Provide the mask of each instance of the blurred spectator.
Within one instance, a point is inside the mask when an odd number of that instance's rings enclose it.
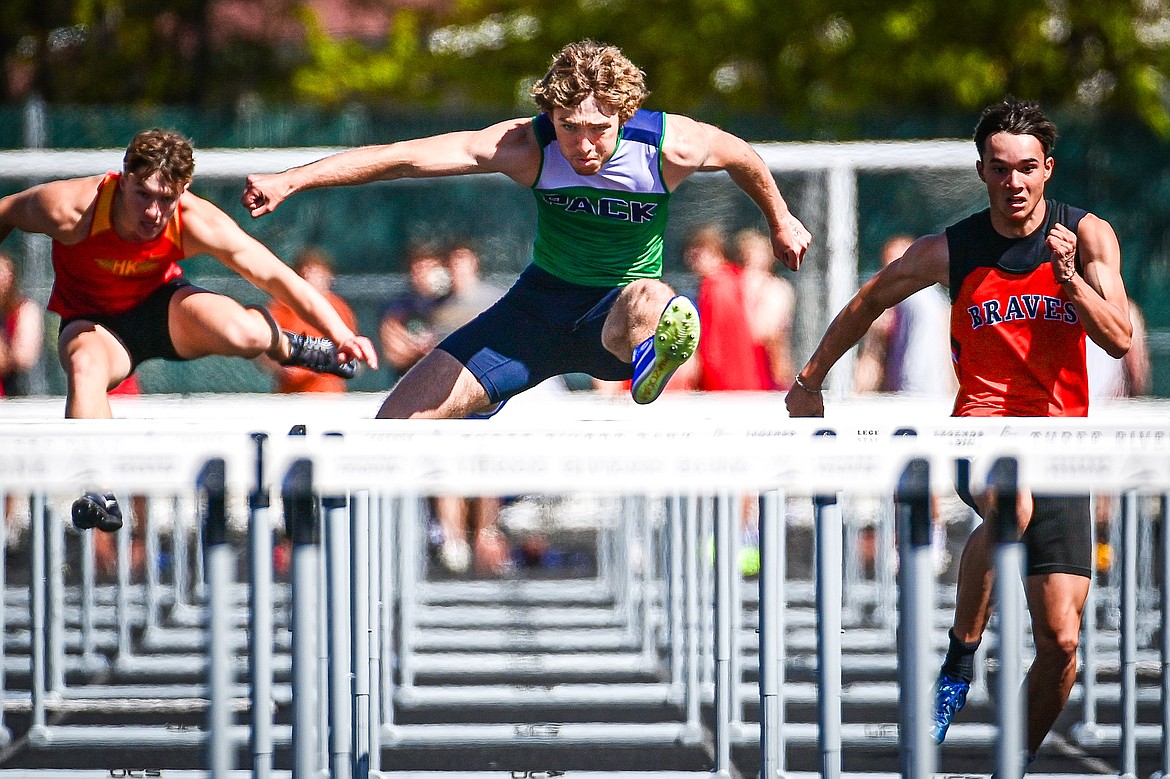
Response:
[[[35,301],[23,295],[20,290],[15,263],[9,255],[0,251],[0,350],[0,397],[14,397],[30,395],[31,390],[29,373],[40,359],[44,332],[43,313]],[[4,505],[5,517],[10,519],[14,515],[16,504],[15,496],[7,494]]]
[[[1091,400],[1125,398],[1144,395],[1149,392],[1151,381],[1151,367],[1146,326],[1143,315],[1138,305],[1130,298],[1129,311],[1132,328],[1131,348],[1122,358],[1112,358],[1091,339],[1086,339],[1086,357]]]
[[[938,284],[915,293],[899,304],[882,313],[863,339],[855,371],[854,387],[856,392],[901,392],[937,396],[953,396],[958,384],[950,356],[949,334],[950,308],[948,295]],[[898,260],[914,241],[910,235],[894,235],[882,247],[881,264],[883,268]]]
[[[9,255],[0,252],[0,347],[0,396],[12,397],[25,396],[31,393],[30,373],[41,357],[44,332],[43,312],[35,301],[23,295],[20,290],[15,264]]]
[[[444,266],[449,276],[450,292],[438,302],[430,318],[434,334],[440,340],[473,319],[497,301],[506,291],[486,281],[481,276],[480,255],[469,242],[455,242],[446,252]]]
[[[1148,394],[1151,383],[1151,367],[1146,326],[1139,306],[1130,298],[1129,307],[1132,333],[1130,350],[1121,358],[1112,358],[1091,339],[1086,338],[1086,354],[1091,410],[1097,401],[1122,399]],[[1112,523],[1121,503],[1115,494],[1094,494],[1094,515],[1096,527],[1095,562],[1098,573],[1107,580],[1115,558],[1110,540]]]
[[[728,261],[724,234],[719,228],[707,224],[688,236],[683,247],[683,261],[698,279],[696,301],[702,329],[699,347],[694,357],[680,368],[669,386],[677,380],[690,382],[690,386],[701,391],[762,391],[774,388],[767,352],[756,338],[750,321],[751,313],[745,288],[745,269]],[[760,567],[758,520],[758,505],[755,498],[744,496],[740,512],[741,548],[738,564],[743,575],[757,575]],[[753,263],[753,277],[758,277],[759,270],[756,259]]]
[[[958,386],[951,358],[949,340],[950,305],[947,292],[937,284],[917,292],[881,314],[863,338],[855,371],[854,383],[855,391],[862,394],[876,392],[902,392],[940,397],[953,395]],[[932,556],[936,572],[941,574],[949,566],[951,559],[947,544],[947,524],[941,509],[939,495],[932,495]],[[880,260],[882,269],[898,260],[915,241],[910,235],[893,235],[883,245]],[[862,556],[868,569],[872,567],[876,545],[876,528],[867,525],[861,532]]]
[[[403,375],[444,337],[475,317],[499,298],[503,292],[481,280],[478,254],[467,243],[457,243],[446,254],[434,243],[413,245],[408,251],[408,292],[388,304],[383,311],[380,329],[384,358]],[[432,540],[438,561],[451,573],[463,573],[473,566],[478,573],[497,575],[507,570],[511,563],[511,553],[506,539],[498,526],[500,499],[495,497],[436,496],[431,503],[434,520]]]
[[[451,279],[439,247],[431,243],[415,243],[407,249],[408,290],[402,295],[392,300],[383,308],[380,318],[380,337],[383,355],[390,366],[400,377],[438,343],[432,320],[435,308],[451,291]]]
[[[745,309],[752,340],[761,357],[760,362],[765,368],[765,379],[770,389],[787,390],[795,373],[791,349],[792,328],[795,316],[795,291],[791,282],[773,272],[776,261],[769,237],[758,230],[746,229],[738,232],[733,237],[731,258],[742,270],[742,281]]]
[[[436,511],[446,537],[454,541],[453,545],[445,545],[441,554],[449,558],[451,551],[459,558],[468,537],[476,572],[498,574],[508,569],[512,557],[507,540],[499,528],[500,498],[492,496],[466,499],[450,496],[436,497]],[[447,250],[444,265],[450,280],[450,292],[436,305],[431,318],[432,329],[438,341],[476,317],[499,299],[505,291],[481,279],[480,255],[470,243],[461,241],[453,244]]]
[[[696,302],[702,327],[702,335],[696,355],[677,372],[692,377],[692,387],[704,391],[746,391],[772,389],[765,354],[757,348],[746,309],[743,270],[727,260],[724,234],[719,228],[709,225],[697,230],[687,238],[683,248],[683,260],[698,279]]]
[[[294,270],[314,288],[323,295],[348,327],[357,332],[357,320],[351,307],[331,289],[335,277],[333,260],[325,250],[314,246],[307,246],[301,250],[293,264]],[[265,357],[266,364],[274,375],[275,381],[273,391],[279,393],[305,393],[310,392],[337,393],[346,392],[346,381],[339,376],[312,371],[301,367],[281,365],[275,361]],[[324,335],[320,330],[304,320],[288,305],[282,301],[272,300],[269,304],[269,310],[280,329],[319,337]]]
[[[107,396],[120,396],[127,397],[143,395],[137,373],[130,375],[123,380],[115,387],[107,392]]]

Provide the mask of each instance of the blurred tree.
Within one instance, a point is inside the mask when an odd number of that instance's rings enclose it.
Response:
[[[570,40],[589,37],[619,45],[649,73],[654,105],[687,112],[779,111],[792,126],[875,111],[972,111],[1009,93],[1041,101],[1047,108],[1136,114],[1162,136],[1170,135],[1166,98],[1170,56],[1170,17],[1165,0],[1050,0],[1034,4],[979,0],[912,0],[890,3],[867,0],[790,0],[782,6],[768,0],[463,0],[445,15],[400,15],[387,44],[376,51],[312,35],[308,42],[308,62],[297,68],[296,87],[301,97],[328,102],[393,98],[428,101],[434,104],[530,107],[526,88],[542,71],[551,53]]]
[[[279,55],[282,49],[275,40],[217,33],[212,12],[215,0],[6,0],[0,6],[0,46],[6,78],[0,84],[7,100],[21,99],[34,91],[51,102],[149,104],[165,102],[208,105],[228,104],[247,91],[275,94],[286,83],[293,63]],[[266,3],[263,11],[281,16],[291,13],[291,2]]]
[[[1040,100],[1049,110],[1135,114],[1162,136],[1170,136],[1166,78],[1170,71],[1170,0],[1057,0],[1010,4],[995,0],[899,0],[895,2],[793,0],[778,6],[773,0],[347,0],[392,19],[387,35],[375,42],[333,37],[304,0],[267,0],[245,3],[248,31],[222,14],[230,0],[6,0],[0,6],[0,46],[5,68],[4,96],[16,100],[34,89],[55,102],[233,104],[242,94],[257,94],[269,102],[304,102],[329,107],[344,103],[393,104],[405,101],[432,106],[531,109],[526,90],[557,48],[569,41],[587,36],[619,45],[649,73],[653,105],[703,115],[759,111],[781,116],[795,131],[873,113],[969,113],[1007,93]],[[340,0],[332,0],[335,14],[354,13]]]

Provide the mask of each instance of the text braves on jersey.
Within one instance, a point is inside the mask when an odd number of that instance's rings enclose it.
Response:
[[[998,300],[988,300],[978,305],[967,308],[967,312],[971,318],[971,325],[973,329],[986,325],[996,325],[1004,322],[1041,319],[1052,321],[1062,321],[1070,324],[1077,323],[1079,319],[1073,303],[1058,297],[1036,294],[1010,295],[1006,301]]]

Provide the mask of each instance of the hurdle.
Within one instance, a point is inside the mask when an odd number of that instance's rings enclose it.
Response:
[[[205,730],[143,725],[95,726],[51,724],[49,713],[125,713],[163,715],[204,711],[217,712],[219,724],[225,722],[217,701],[209,700],[207,684],[65,684],[67,650],[81,652],[86,679],[92,674],[94,653],[103,647],[93,640],[94,621],[111,615],[96,614],[91,534],[84,536],[81,553],[80,613],[77,617],[82,646],[63,642],[66,625],[62,593],[66,586],[62,556],[62,522],[47,496],[65,486],[75,495],[79,479],[165,495],[185,481],[194,486],[197,472],[214,451],[223,449],[223,433],[175,432],[165,437],[149,431],[128,432],[123,425],[115,435],[91,430],[85,435],[65,423],[33,426],[35,442],[9,462],[5,471],[33,490],[30,556],[32,571],[30,606],[32,644],[30,694],[25,707],[32,719],[26,737],[31,747],[42,750],[134,744],[165,748],[202,748]],[[162,607],[156,555],[152,553],[145,571],[147,584],[129,586],[128,553],[129,526],[119,539],[117,590],[113,597],[116,637],[105,649],[114,654],[109,670],[141,667],[134,663],[139,647],[132,646],[130,632],[141,629],[144,638],[157,626],[157,617],[146,616]],[[215,650],[196,656],[194,678],[206,682],[205,668],[211,658],[235,665],[231,644],[219,629],[211,632],[219,637]],[[239,711],[248,688],[233,684],[227,692],[230,711]],[[238,728],[217,726],[210,728],[217,737],[237,741],[248,736]],[[197,611],[226,618],[229,613],[222,600],[215,607]],[[102,443],[116,440],[126,448],[122,453],[102,451]],[[177,589],[182,590],[181,566],[176,565]],[[203,644],[206,631],[200,630],[194,645]],[[158,545],[146,532],[147,549]],[[173,447],[176,440],[185,442],[189,448]],[[219,741],[209,754],[220,753]],[[146,668],[171,667],[147,663]],[[226,679],[221,668],[216,679]],[[130,511],[129,522],[138,519]]]
[[[1157,579],[1153,558],[1136,552],[1164,515],[1140,511],[1138,497],[1167,490],[1165,445],[1127,441],[1128,424],[1011,420],[998,428],[951,419],[904,441],[885,429],[863,435],[842,426],[829,438],[794,420],[773,428],[695,425],[679,434],[619,425],[565,425],[541,432],[460,424],[338,425],[340,436],[287,437],[281,426],[144,432],[39,427],[20,450],[0,452],[0,489],[30,491],[36,506],[32,530],[31,667],[28,709],[36,722],[28,737],[34,748],[94,747],[117,742],[207,750],[207,773],[236,773],[247,749],[255,775],[284,775],[272,766],[286,760],[297,775],[322,772],[345,777],[427,775],[426,771],[392,770],[396,750],[464,742],[527,745],[683,744],[703,738],[702,709],[712,711],[710,765],[653,775],[733,775],[731,747],[758,742],[762,774],[786,776],[784,751],[793,745],[818,748],[825,776],[842,775],[849,748],[876,747],[902,751],[905,773],[928,775],[935,751],[922,743],[922,706],[908,706],[890,727],[843,722],[839,704],[851,700],[839,677],[850,666],[850,643],[826,621],[811,644],[785,627],[802,624],[774,595],[819,600],[824,612],[846,597],[844,544],[818,536],[819,599],[782,566],[785,505],[817,495],[837,495],[842,484],[890,496],[897,527],[911,521],[923,490],[906,488],[912,476],[931,493],[946,488],[956,454],[1016,459],[1020,482],[1039,490],[1123,489],[1127,495],[1120,534],[1119,625],[1102,624],[1095,651],[1119,647],[1117,701],[1125,710],[1116,726],[1099,723],[1099,745],[1115,746],[1133,772],[1137,751],[1161,747],[1164,727],[1136,723],[1136,703],[1159,700],[1160,690],[1137,684],[1138,665],[1168,656],[1139,617],[1138,592]],[[429,582],[420,563],[419,497],[438,493],[487,494],[538,489],[568,493],[600,485],[626,498],[630,513],[621,510],[598,549],[612,555],[602,575],[585,583],[586,615],[596,625],[620,624],[621,639],[601,646],[626,652],[631,672],[645,672],[653,649],[653,694],[681,709],[676,719],[643,723],[586,722],[416,726],[393,719],[398,706],[442,704],[444,694],[425,689],[426,654],[443,654],[454,642],[458,611],[441,612],[443,603],[488,602],[511,585]],[[206,496],[194,499],[205,585],[186,584],[184,612],[203,614],[205,629],[173,634],[194,638],[205,651],[190,698],[206,709],[206,725],[166,734],[163,728],[56,725],[47,714],[85,699],[85,674],[64,659],[108,656],[118,669],[123,630],[129,657],[138,655],[146,626],[163,630],[180,593],[147,569],[140,584],[121,574],[108,602],[125,615],[110,644],[81,638],[86,617],[64,606],[81,602],[83,582],[55,578],[65,532],[53,494],[76,489],[76,473],[172,503],[220,481],[199,476],[216,456],[224,461],[222,513]],[[245,497],[250,562],[271,561],[269,479],[281,484],[280,508],[294,540],[292,583],[284,591],[263,564],[250,566],[248,583],[237,580],[232,549],[205,528]],[[899,532],[899,596],[920,604],[895,610],[917,628],[915,658],[938,652],[934,604],[922,623],[923,593],[934,578],[919,534]],[[758,640],[743,607],[753,604],[733,566],[735,507],[741,494],[763,495]],[[535,605],[519,623],[531,634],[580,615],[532,616],[561,603],[552,587],[515,587],[515,598]],[[1011,721],[995,726],[957,722],[947,745],[1005,745]],[[830,688],[829,701],[785,677],[800,664],[788,650],[820,653],[818,691]],[[928,699],[932,661],[912,667],[902,646],[902,695]],[[523,646],[562,659],[553,672],[572,672],[572,655],[599,649],[560,639]],[[1021,674],[1007,641],[993,640],[1003,701]],[[503,709],[534,697],[521,686],[470,687]],[[758,651],[760,725],[743,720],[754,686],[744,681],[752,649]],[[785,706],[800,698],[823,706],[816,723],[785,721]],[[554,706],[590,703],[584,686],[564,685],[546,696]],[[815,532],[841,532],[844,521],[825,500]],[[293,619],[284,640],[264,629],[264,616],[278,624],[286,600]],[[1026,629],[1001,612],[991,634],[1025,637]],[[638,546],[660,548],[636,578],[628,574]],[[405,658],[413,669],[412,692],[402,685],[395,661]],[[139,451],[133,458],[106,458],[112,440]],[[293,725],[274,726],[273,706],[292,707]],[[611,706],[629,692],[618,687],[593,692]],[[872,652],[882,639],[859,633],[853,649]],[[664,455],[651,457],[613,448],[618,441]],[[1012,776],[1011,748],[1003,747],[1001,773]],[[286,695],[271,685],[272,675],[288,673]],[[499,636],[471,633],[481,651]],[[703,543],[708,526],[713,536],[714,566]],[[920,460],[928,465],[925,477],[907,469]],[[510,670],[486,661],[485,676]],[[293,656],[281,666],[282,639]],[[153,632],[152,649],[169,645]]]

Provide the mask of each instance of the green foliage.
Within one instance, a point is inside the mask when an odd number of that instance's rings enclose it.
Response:
[[[330,43],[312,42],[312,59],[298,70],[298,86],[330,73],[347,97],[370,101],[410,99],[448,105],[511,106],[528,111],[527,86],[540,75],[551,53],[570,40],[589,37],[619,45],[648,72],[654,106],[685,112],[767,111],[798,127],[850,119],[871,112],[972,111],[1009,93],[1039,100],[1051,109],[1129,113],[1165,137],[1170,131],[1166,102],[1166,75],[1170,62],[1170,18],[1162,0],[1052,0],[1044,4],[1005,4],[996,0],[973,0],[964,3],[918,0],[896,4],[851,0],[828,6],[818,0],[797,0],[781,5],[761,0],[461,0],[447,15],[425,18],[409,14],[384,48],[326,57]],[[359,76],[377,67],[395,76],[386,80]],[[303,88],[298,96],[315,100],[320,90]]]
[[[809,135],[847,126],[872,113],[973,112],[1008,93],[1041,101],[1048,109],[1133,116],[1163,137],[1170,135],[1166,80],[1170,65],[1170,16],[1166,0],[1060,0],[1009,4],[996,0],[943,1],[793,0],[779,5],[772,0],[454,0],[419,11],[413,4],[393,12],[389,33],[380,42],[332,39],[310,10],[293,0],[257,5],[266,25],[305,30],[303,42],[233,38],[223,28],[211,30],[215,0],[8,0],[0,5],[0,39],[10,99],[30,77],[37,91],[53,102],[179,103],[230,106],[246,95],[329,108],[351,103],[532,111],[527,87],[542,73],[552,53],[571,40],[589,37],[619,45],[648,72],[652,106],[713,117],[753,111],[781,117],[793,132]]]
[[[0,53],[8,78],[0,82],[8,99],[19,98],[31,91],[54,103],[154,105],[161,103],[229,105],[241,95],[252,91],[273,92],[277,84],[286,81],[289,68],[272,42],[214,36],[211,27],[213,0],[84,0],[75,3],[62,0],[6,0],[0,7]]]

